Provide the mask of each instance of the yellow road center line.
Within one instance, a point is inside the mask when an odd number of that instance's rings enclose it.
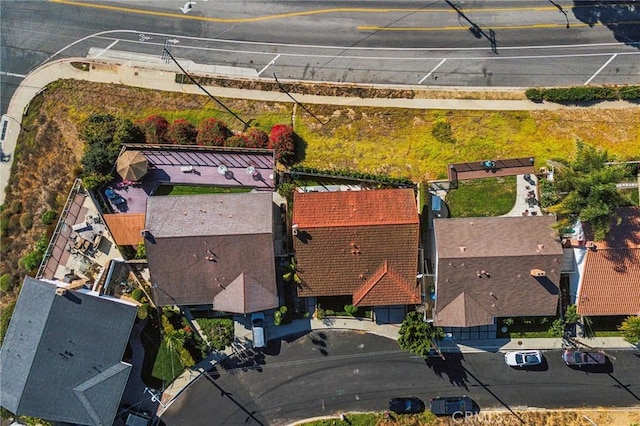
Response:
[[[357,30],[364,31],[468,31],[472,26],[440,27],[390,27],[368,26],[356,26]],[[548,24],[514,25],[510,26],[487,26],[486,29],[497,30],[531,29],[546,28],[567,28],[567,23],[558,23],[556,24],[550,23]],[[611,25],[636,25],[640,24],[640,21],[626,21],[628,22],[602,23],[595,23],[591,24],[583,23],[571,23],[570,28],[581,27],[589,27]],[[485,29],[485,27],[480,26],[479,29]]]
[[[450,8],[444,9],[422,9],[392,8],[329,8],[260,16],[248,18],[221,18],[200,16],[168,12],[163,12],[127,7],[79,2],[72,0],[49,0],[50,2],[55,3],[82,7],[153,16],[201,21],[224,23],[246,23],[282,19],[293,17],[340,13],[451,13],[455,14],[462,13],[488,13],[522,11],[548,11],[557,10],[556,6],[540,7],[510,8],[474,9],[460,9],[457,11]],[[563,10],[571,10],[579,6],[570,6]]]

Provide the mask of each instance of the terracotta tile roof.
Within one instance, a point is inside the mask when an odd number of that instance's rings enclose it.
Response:
[[[302,297],[352,295],[355,305],[368,306],[420,303],[420,289],[416,279],[418,264],[419,230],[419,219],[413,190],[391,190],[348,191],[329,193],[294,193],[294,223],[298,224],[297,236],[293,238],[298,275],[304,281],[297,293]]]
[[[154,284],[154,302],[159,305],[189,305],[214,304],[214,308],[236,313],[247,313],[274,308],[277,304],[273,227],[272,193],[242,193],[238,194],[217,194],[181,197],[177,196],[151,197],[147,204],[146,227],[151,235],[145,240],[151,279]],[[222,291],[229,294],[221,296]]]
[[[294,200],[293,223],[304,229],[343,226],[357,226],[395,224],[413,224],[417,219],[417,208],[415,195],[413,189],[383,189],[379,190],[299,193],[294,193]]]
[[[612,227],[605,241],[595,241],[595,248],[587,250],[583,275],[579,288],[577,307],[580,315],[637,315],[640,311],[640,208],[625,207],[618,210],[618,217],[612,219]],[[592,236],[591,232],[587,227],[585,234],[588,239]]]
[[[560,272],[562,268],[563,254],[561,244],[551,227],[556,219],[548,216],[434,219],[434,231],[437,249],[436,304],[435,324],[442,326],[463,327],[491,324],[494,317],[555,315],[558,301]],[[534,277],[531,272],[536,268],[544,272],[544,276]]]
[[[109,230],[117,245],[121,246],[128,245],[136,246],[143,241],[141,233],[145,225],[145,213],[130,213],[128,214],[106,214],[103,216]]]

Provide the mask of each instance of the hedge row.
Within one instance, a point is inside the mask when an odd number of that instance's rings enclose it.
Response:
[[[560,103],[599,101],[632,100],[640,100],[640,86],[629,86],[617,88],[615,87],[603,87],[579,86],[578,87],[562,88],[539,89],[535,88],[529,89],[524,93],[529,100],[536,102],[546,101]]]
[[[303,166],[295,166],[290,171],[291,176],[295,179],[297,174],[305,174],[325,176],[349,178],[372,181],[401,186],[416,186],[409,178],[397,178],[384,175],[380,175],[367,173],[363,173],[350,170],[342,170],[338,169],[332,170],[324,170]]]

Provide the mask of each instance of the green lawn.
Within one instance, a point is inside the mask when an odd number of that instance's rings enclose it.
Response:
[[[509,176],[502,178],[490,178],[465,181],[460,181],[458,189],[453,190],[448,193],[446,198],[446,202],[450,210],[451,217],[484,217],[499,216],[508,213],[514,206],[516,198],[516,176]]]
[[[184,368],[176,351],[170,348],[163,342],[159,348],[152,372],[152,376],[163,381],[165,385],[171,382],[183,372]]]
[[[224,187],[205,186],[199,185],[192,186],[186,185],[162,185],[156,189],[155,195],[194,195],[201,194],[224,193],[241,193],[250,192],[252,188]]]

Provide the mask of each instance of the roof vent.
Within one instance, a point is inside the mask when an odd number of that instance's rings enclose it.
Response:
[[[57,296],[64,296],[67,292],[67,290],[63,288],[59,287],[57,289],[56,287],[55,294]]]
[[[544,277],[546,276],[546,272],[544,270],[538,269],[532,269],[530,272],[531,276],[536,277]]]
[[[544,249],[544,245],[542,244],[538,244],[538,250],[541,251]]]
[[[466,247],[464,246],[460,246],[459,249],[461,253],[464,253],[466,251]]]

